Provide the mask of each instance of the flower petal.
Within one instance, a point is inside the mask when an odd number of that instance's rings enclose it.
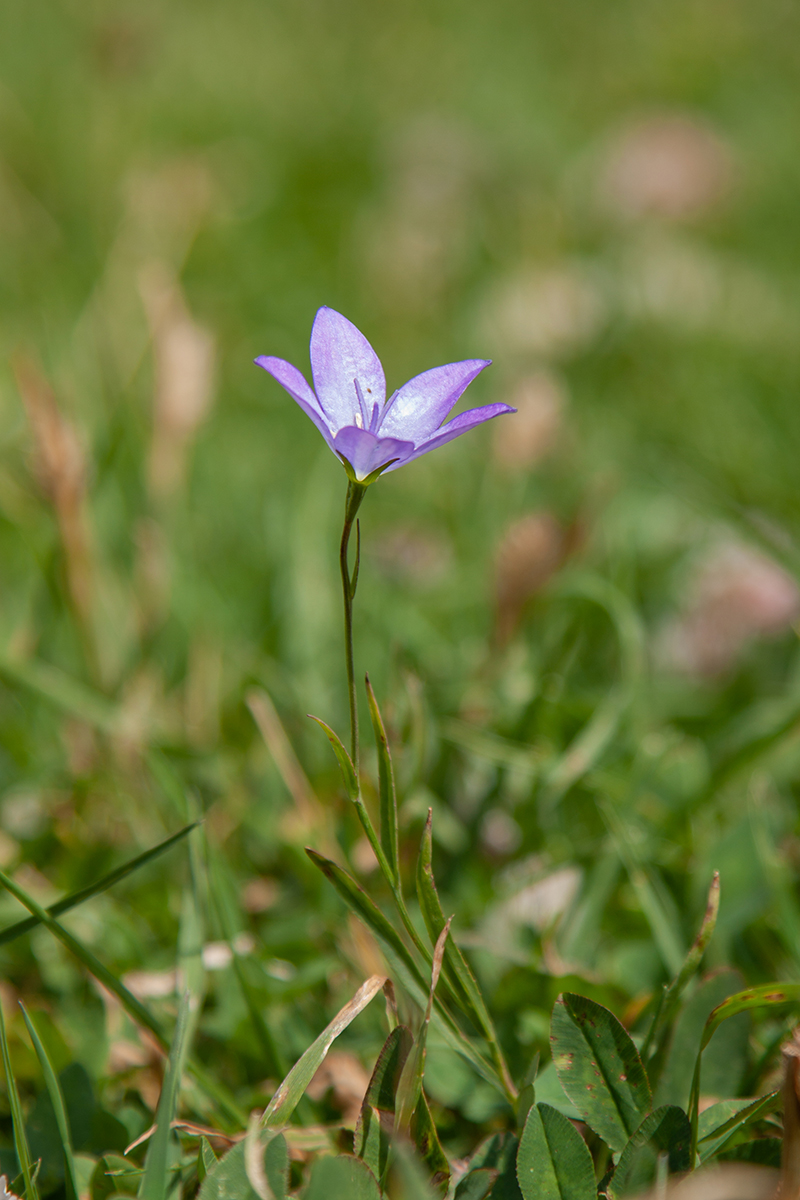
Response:
[[[387,405],[379,429],[380,435],[409,438],[417,444],[429,437],[439,428],[466,388],[484,368],[491,364],[489,360],[468,360],[430,369],[413,378],[401,387]]]
[[[363,480],[386,463],[396,459],[404,462],[406,456],[414,451],[414,443],[391,438],[380,438],[366,430],[350,425],[338,431],[333,441],[333,450],[348,460],[359,480]]]
[[[390,471],[433,450],[482,423],[504,413],[513,413],[517,410],[503,403],[496,403],[469,410],[458,415],[439,430],[436,434],[420,444],[416,445],[412,453],[405,457],[399,462],[386,469]]]
[[[373,404],[377,401],[382,408],[385,402],[385,379],[381,363],[367,340],[353,324],[340,314],[329,308],[321,307],[316,315],[311,336],[310,354],[315,388],[321,404],[334,430],[358,423],[356,416],[368,427]],[[362,413],[354,380],[358,381],[368,412]]]
[[[329,445],[333,448],[333,435],[328,422],[312,389],[301,372],[289,362],[273,356],[261,356],[254,360],[280,383],[317,427]]]

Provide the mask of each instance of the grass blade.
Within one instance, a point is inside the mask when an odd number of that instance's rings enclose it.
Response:
[[[800,984],[784,984],[776,983],[743,990],[730,996],[713,1010],[706,1023],[695,1065],[689,1108],[689,1114],[692,1130],[691,1162],[695,1162],[697,1152],[700,1090],[700,1072],[703,1053],[720,1024],[728,1018],[757,1008],[776,1007],[800,1002]]]
[[[15,1078],[12,1070],[2,1005],[0,1005],[0,1044],[12,1119],[14,1144],[19,1166],[24,1180],[26,1200],[38,1200],[38,1192],[34,1180],[32,1163],[26,1135],[24,1117]]]
[[[380,838],[382,847],[391,869],[396,885],[400,886],[399,839],[395,781],[391,754],[385,729],[373,688],[367,675],[365,680],[369,708],[378,754],[380,810]]]
[[[394,952],[401,960],[424,994],[428,986],[420,971],[398,933],[389,921],[362,888],[339,866],[308,847],[306,853],[314,864],[322,871],[355,914],[384,942],[389,945]]]
[[[646,1062],[651,1047],[655,1044],[656,1048],[653,1057],[657,1058],[659,1054],[658,1035],[666,1029],[684,989],[699,968],[703,955],[715,929],[720,900],[720,883],[719,872],[715,870],[710,887],[706,910],[698,933],[677,976],[665,991],[660,1005],[656,1013],[641,1050],[642,1059]],[[654,1086],[654,1073],[648,1063],[648,1072]]]
[[[24,1005],[20,1002],[21,1011],[43,1073],[46,1087],[54,1112],[64,1158],[67,1193],[71,1200],[78,1200],[80,1192],[76,1172],[68,1120],[63,1097],[57,1077],[36,1029]]]
[[[160,1023],[149,1011],[95,955],[67,930],[4,872],[0,870],[0,884],[19,900],[84,966],[92,975],[118,999],[132,1020],[142,1025],[150,1031],[164,1050],[168,1050],[169,1042]],[[247,1122],[247,1116],[227,1092],[225,1088],[210,1077],[203,1067],[190,1061],[188,1068],[191,1074],[204,1090],[219,1106],[226,1116],[240,1127]]]
[[[447,978],[455,994],[461,1002],[461,1006],[487,1041],[508,1095],[513,1102],[516,1092],[501,1050],[495,1029],[476,980],[462,952],[453,939],[448,939],[444,954],[444,967]],[[445,926],[445,920],[432,870],[432,810],[429,809],[417,863],[416,881],[417,895],[424,921],[432,942],[436,942]]]
[[[198,826],[199,822],[194,822],[151,849],[122,865],[87,887],[71,894],[45,909],[54,918],[74,908],[95,896],[104,892],[136,870],[153,860],[179,842]],[[40,923],[38,918],[34,916],[20,921],[0,932],[0,946],[4,945],[34,928]]]
[[[387,977],[375,974],[365,981],[350,1001],[340,1011],[295,1064],[276,1091],[263,1115],[262,1124],[268,1128],[278,1128],[287,1122],[334,1041],[382,989]]]
[[[191,1031],[191,995],[187,990],[182,997],[175,1031],[159,1100],[156,1117],[156,1128],[148,1147],[143,1176],[139,1191],[140,1200],[166,1200],[170,1190],[169,1144],[172,1133],[171,1124],[177,1112],[181,1080],[183,1075]]]
[[[395,1130],[408,1134],[412,1116],[421,1096],[427,1045],[427,1035],[430,1024],[435,994],[441,971],[445,947],[452,918],[449,918],[437,940],[433,956],[430,986],[425,1013],[413,1047],[403,1067],[397,1089],[396,1103]]]
[[[335,731],[322,720],[312,714],[307,715],[322,728],[329,740],[333,749],[340,767],[346,791],[350,799],[354,802],[360,798],[360,791],[354,766],[346,749]]]

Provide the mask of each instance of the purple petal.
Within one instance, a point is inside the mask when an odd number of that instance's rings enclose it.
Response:
[[[381,434],[412,439],[417,444],[429,437],[437,430],[468,386],[484,368],[491,364],[488,360],[468,360],[431,369],[413,378],[404,385],[387,404],[380,426]]]
[[[416,446],[413,452],[399,462],[387,468],[387,471],[393,470],[446,443],[482,423],[504,413],[515,413],[515,409],[503,403],[495,403],[466,411],[457,416],[426,441]]]
[[[385,402],[385,378],[379,359],[366,339],[352,323],[331,308],[321,307],[316,315],[311,336],[310,354],[315,388],[321,404],[334,430],[355,424],[357,414],[365,425],[369,424],[369,415],[375,402],[383,406]],[[357,379],[368,411],[362,414],[355,385]]]
[[[380,438],[366,430],[352,425],[340,429],[333,440],[333,450],[347,459],[359,480],[364,479],[386,463],[396,459],[404,461],[406,456],[414,451],[414,443],[391,438]]]
[[[329,445],[333,448],[333,436],[325,416],[313,391],[303,375],[298,369],[288,362],[279,358],[270,356],[261,356],[254,360],[280,383],[317,427]]]

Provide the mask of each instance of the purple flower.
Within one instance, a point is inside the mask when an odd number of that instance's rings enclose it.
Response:
[[[447,424],[442,424],[471,381],[490,363],[486,360],[468,360],[430,369],[408,381],[386,401],[386,384],[381,362],[364,336],[346,318],[326,306],[317,312],[312,330],[310,348],[314,391],[296,366],[273,356],[261,356],[254,361],[271,374],[287,391],[317,427],[334,453],[341,459],[351,479],[362,484],[373,482],[382,472],[396,469],[499,414],[517,411],[504,403],[495,403],[461,413]]]

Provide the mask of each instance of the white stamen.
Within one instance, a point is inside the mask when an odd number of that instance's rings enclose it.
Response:
[[[364,429],[363,419],[360,413],[356,413],[354,418],[356,424],[360,429]]]

